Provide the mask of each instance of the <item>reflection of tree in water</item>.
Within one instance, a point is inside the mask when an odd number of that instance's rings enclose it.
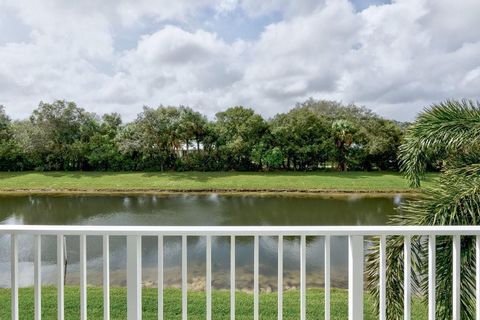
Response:
[[[0,198],[0,219],[4,220],[13,216],[28,224],[77,224],[164,225],[359,225],[364,224],[373,225],[384,224],[388,215],[394,213],[394,198],[366,197],[289,197],[279,196],[197,195],[173,195],[91,196],[74,195],[70,196],[40,196],[13,196]],[[128,215],[130,219],[121,219],[122,215]]]
[[[301,225],[373,225],[384,224],[388,215],[393,213],[396,199],[389,197],[358,197],[344,196],[340,197],[310,196],[305,197],[222,195],[211,194],[207,195],[185,194],[187,195],[139,195],[89,196],[83,195],[61,196],[8,196],[0,197],[0,219],[5,222],[17,222],[27,224],[68,224],[119,225]],[[274,279],[277,271],[277,237],[260,237],[260,271],[262,279]],[[213,269],[220,278],[228,274],[230,257],[230,236],[213,238],[212,257]],[[312,273],[311,280],[321,281],[320,277],[323,269],[323,237],[307,237],[307,270]],[[201,279],[205,261],[205,237],[188,237],[188,251],[189,267],[197,272],[196,279]],[[253,270],[253,237],[236,237],[236,258],[238,270]],[[284,264],[285,272],[297,273],[299,265],[299,237],[284,237]],[[110,244],[112,272],[122,272],[126,262],[126,238],[111,236]],[[181,237],[165,237],[165,259],[166,267],[173,268],[181,264]],[[100,237],[88,236],[87,241],[90,272],[101,272],[102,245]],[[156,237],[142,237],[143,264],[146,269],[153,269],[156,265],[158,248]],[[332,239],[332,264],[340,270],[346,266],[346,257],[347,247],[345,238]],[[69,263],[69,277],[75,277],[75,265],[78,261],[79,244],[78,236],[67,236],[67,244]],[[56,238],[51,237],[42,237],[43,259],[46,263],[54,263],[56,258]],[[30,239],[20,240],[22,261],[31,260],[33,244]],[[9,258],[9,236],[1,238],[2,243],[0,251],[5,257]]]

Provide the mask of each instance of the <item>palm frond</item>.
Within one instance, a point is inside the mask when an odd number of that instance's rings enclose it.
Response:
[[[441,177],[438,184],[434,187],[426,189],[420,199],[408,201],[400,207],[401,213],[389,220],[390,224],[401,225],[478,225],[480,221],[480,164],[474,164],[460,168],[447,170]],[[387,244],[387,289],[389,293],[387,305],[387,319],[392,320],[400,319],[403,312],[403,239],[396,237],[390,237]],[[452,237],[437,237],[437,319],[451,319],[452,309],[451,301],[452,275]],[[462,237],[461,244],[461,303],[461,319],[474,319],[475,309],[475,264],[473,263],[475,255],[475,239],[471,237]],[[412,239],[412,265],[414,277],[414,290],[425,297],[427,292],[428,284],[428,268],[427,245],[425,236]],[[378,240],[374,240],[367,257],[367,285],[378,301],[378,272],[379,266],[378,251]]]
[[[469,100],[453,101],[455,100],[449,100],[439,104],[433,105],[420,114],[415,122],[407,131],[405,135],[404,141],[399,150],[399,161],[400,167],[410,181],[412,186],[416,187],[420,186],[420,179],[425,170],[429,160],[438,153],[445,151],[452,153],[458,152],[463,153],[467,153],[474,143],[480,141],[480,102],[476,102]]]

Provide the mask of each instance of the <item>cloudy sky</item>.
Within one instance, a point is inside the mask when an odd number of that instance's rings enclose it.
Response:
[[[128,0],[41,0],[0,0],[0,103],[6,106],[8,114],[14,118],[24,118],[42,101],[60,99],[73,100],[86,109],[99,113],[118,111],[127,119],[133,119],[144,105],[188,105],[210,116],[232,105],[250,106],[267,117],[288,110],[297,102],[310,97],[351,102],[367,106],[383,116],[400,120],[411,120],[425,105],[448,98],[480,98],[480,0],[350,0]]]

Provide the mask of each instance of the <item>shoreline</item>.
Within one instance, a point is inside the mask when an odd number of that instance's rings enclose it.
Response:
[[[421,190],[413,189],[372,190],[344,189],[120,189],[112,189],[108,188],[104,189],[63,188],[59,189],[48,188],[44,189],[16,189],[0,189],[0,196],[14,196],[37,195],[66,196],[71,195],[108,196],[131,195],[180,195],[184,194],[199,195],[206,195],[217,194],[221,195],[258,196],[316,196],[320,197],[325,196],[339,197],[346,196],[379,197],[384,197],[401,195],[416,196],[421,195]]]

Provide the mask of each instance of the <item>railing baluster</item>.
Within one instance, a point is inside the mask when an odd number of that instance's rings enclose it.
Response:
[[[64,264],[64,236],[60,233],[57,237],[57,309],[58,313],[57,320],[64,320],[64,273],[65,269]]]
[[[259,320],[259,236],[255,234],[254,239],[254,320]]]
[[[182,239],[182,318],[183,320],[187,320],[188,310],[188,302],[187,297],[188,291],[188,287],[187,276],[188,278],[187,269],[187,236],[183,234]]]
[[[476,320],[480,320],[480,236],[477,235],[476,238]]]
[[[380,320],[386,320],[386,238],[383,234],[380,238],[380,257],[379,280],[379,297],[380,295],[379,304],[379,316]]]
[[[35,316],[35,320],[41,320],[41,235],[34,235],[34,294]]]
[[[206,310],[206,316],[207,320],[211,320],[212,316],[212,296],[211,287],[212,281],[211,258],[211,247],[212,245],[211,240],[211,236],[208,235],[206,238]]]
[[[330,320],[330,276],[330,269],[331,271],[330,264],[331,264],[330,255],[331,250],[330,243],[330,236],[326,235],[324,241],[324,280],[325,302],[325,320]]]
[[[230,318],[231,320],[235,320],[235,295],[236,291],[235,274],[236,261],[235,244],[235,236],[231,236],[230,241]]]
[[[80,295],[80,310],[81,320],[87,320],[87,268],[86,263],[87,265],[86,248],[86,235],[83,233],[80,237]]]
[[[454,235],[453,238],[453,285],[452,295],[453,315],[453,320],[460,320],[460,279],[461,275],[460,270],[460,258],[461,244],[460,240],[461,240],[459,235]]]
[[[404,320],[410,320],[411,316],[411,236],[405,236],[404,239]]]
[[[103,300],[104,316],[104,320],[110,320],[110,285],[109,262],[109,236],[104,234],[103,239]]]
[[[348,236],[349,258],[348,264],[349,276],[348,280],[349,288],[348,294],[349,304],[349,312],[348,320],[363,320],[363,266],[364,262],[363,241],[363,236]]]
[[[19,320],[18,292],[18,239],[16,234],[11,234],[11,308],[11,312],[12,320]]]
[[[301,320],[305,320],[306,316],[306,236],[302,235],[300,239],[300,318]]]
[[[430,235],[428,242],[428,320],[435,320],[436,298],[436,240],[435,235]]]
[[[277,290],[278,298],[277,307],[278,305],[277,318],[278,320],[282,320],[283,318],[283,235],[279,235],[278,238],[278,280]]]
[[[141,236],[135,235],[129,235],[127,238],[127,320],[142,320],[142,275]]]
[[[159,236],[158,237],[158,269],[158,318],[159,320],[163,320],[164,302],[164,278],[163,280],[164,274],[163,268],[164,266],[164,251],[163,236],[161,235]]]

